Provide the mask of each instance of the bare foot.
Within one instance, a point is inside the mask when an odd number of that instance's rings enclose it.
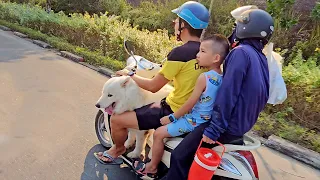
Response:
[[[113,146],[107,151],[106,151],[111,157],[116,158],[125,153],[126,151],[126,150],[125,146],[119,147]],[[99,159],[106,162],[111,162],[113,161],[109,158],[103,156],[103,152],[100,152],[97,154]]]

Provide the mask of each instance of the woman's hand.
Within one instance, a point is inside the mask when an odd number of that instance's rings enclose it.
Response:
[[[212,140],[203,134],[203,136],[202,141],[210,144],[215,144],[215,141]]]
[[[116,72],[116,75],[119,76],[127,76],[130,71],[126,69],[122,69],[122,70]]]
[[[169,118],[169,116],[165,116],[161,118],[160,121],[161,124],[164,125],[170,124],[171,122]]]

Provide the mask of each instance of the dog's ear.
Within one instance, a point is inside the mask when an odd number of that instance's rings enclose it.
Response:
[[[121,84],[121,87],[125,88],[129,82],[130,81],[130,77],[128,75],[128,78],[127,76]]]

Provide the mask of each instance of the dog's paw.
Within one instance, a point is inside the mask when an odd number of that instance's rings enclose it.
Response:
[[[131,148],[134,143],[134,142],[135,141],[131,142],[128,140],[126,140],[124,145],[127,150],[128,148],[129,150],[130,146]]]
[[[141,154],[142,153],[138,152],[133,151],[129,153],[126,155],[130,158],[140,158]]]

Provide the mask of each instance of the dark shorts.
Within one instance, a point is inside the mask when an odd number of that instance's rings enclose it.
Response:
[[[161,126],[160,120],[161,118],[170,114],[173,113],[173,112],[170,107],[166,102],[164,98],[160,103],[158,102],[146,105],[140,108],[134,110],[136,113],[137,118],[138,122],[139,130],[144,130],[155,129]]]

